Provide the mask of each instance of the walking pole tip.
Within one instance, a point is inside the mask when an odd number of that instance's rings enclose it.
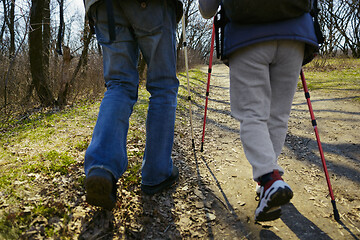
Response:
[[[340,221],[340,217],[339,213],[337,209],[335,200],[331,200],[331,202],[333,206],[334,217],[336,221]]]

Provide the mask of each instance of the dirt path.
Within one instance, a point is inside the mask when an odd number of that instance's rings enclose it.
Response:
[[[117,206],[111,212],[92,207],[85,202],[85,194],[81,180],[84,176],[81,156],[78,164],[74,165],[68,176],[57,175],[44,178],[36,173],[31,184],[39,188],[39,194],[27,199],[28,203],[43,201],[45,206],[53,206],[61,212],[55,216],[51,213],[45,216],[40,215],[30,223],[30,228],[22,235],[22,239],[44,239],[46,229],[51,227],[65,239],[235,239],[329,239],[344,240],[360,238],[360,144],[359,134],[360,123],[360,104],[351,98],[360,96],[359,92],[345,93],[338,91],[315,91],[310,93],[317,120],[338,209],[341,216],[341,223],[335,221],[328,191],[305,99],[302,90],[296,93],[285,146],[279,160],[286,171],[284,177],[294,191],[294,197],[289,205],[284,207],[281,219],[269,222],[259,223],[254,222],[254,211],[257,205],[255,198],[255,184],[252,178],[251,167],[244,155],[239,135],[239,124],[230,113],[228,68],[223,65],[215,65],[212,73],[204,151],[200,153],[200,147],[204,106],[204,93],[205,85],[203,75],[198,78],[196,70],[192,76],[198,87],[192,89],[192,106],[196,152],[192,149],[188,110],[188,106],[184,106],[184,101],[179,101],[173,156],[174,163],[180,168],[180,178],[175,187],[150,197],[142,194],[139,184],[124,187],[124,180],[129,174],[119,181]],[[145,145],[134,138],[138,144],[129,146],[129,151],[137,151]],[[61,210],[70,205],[71,214],[64,220]],[[76,134],[90,136],[90,126]],[[95,118],[97,111],[95,107],[88,113]],[[21,214],[31,215],[25,206]],[[207,74],[207,66],[200,70]],[[134,161],[142,162],[140,155]],[[188,96],[178,95],[183,100]],[[71,129],[78,129],[75,125]],[[76,123],[73,119],[67,120]]]
[[[214,65],[212,73],[204,151],[200,152],[204,105],[206,65],[201,68],[202,74],[195,70],[191,71],[192,93],[192,107],[196,152],[192,148],[189,121],[185,77],[181,76],[181,86],[175,131],[175,143],[172,158],[180,170],[180,179],[173,188],[153,196],[145,196],[140,189],[140,171],[142,156],[141,151],[145,144],[139,134],[146,134],[141,123],[144,119],[142,107],[133,121],[140,124],[131,125],[128,146],[132,166],[118,182],[118,200],[115,208],[110,212],[88,205],[85,200],[83,161],[85,150],[82,144],[71,145],[69,141],[85,143],[89,141],[98,111],[98,105],[94,104],[81,111],[71,112],[52,124],[44,122],[52,136],[47,139],[49,145],[31,141],[31,135],[26,135],[26,141],[14,141],[3,146],[17,157],[16,164],[23,164],[22,158],[38,155],[42,150],[41,161],[51,165],[53,157],[47,153],[69,152],[77,162],[66,167],[65,175],[58,170],[55,174],[43,173],[39,163],[33,170],[26,170],[23,176],[7,186],[14,192],[9,194],[7,189],[0,191],[0,239],[145,239],[317,239],[330,239],[343,240],[360,239],[360,103],[353,98],[360,98],[360,92],[352,90],[326,89],[310,92],[318,124],[323,147],[341,221],[335,221],[325,178],[304,95],[301,90],[297,91],[289,123],[289,129],[284,149],[279,161],[286,171],[284,177],[294,191],[294,197],[289,205],[284,207],[281,219],[263,223],[254,223],[254,211],[257,205],[255,198],[255,184],[252,178],[251,167],[244,155],[239,135],[239,123],[230,114],[228,67],[224,65]],[[34,134],[43,134],[34,123]],[[14,167],[12,163],[2,167],[5,171]],[[56,159],[63,155],[55,155]]]
[[[360,140],[359,136],[360,124],[360,105],[351,100],[355,96],[347,96],[346,93],[315,91],[310,93],[317,121],[338,209],[341,216],[341,223],[336,222],[333,217],[333,211],[325,178],[306,102],[302,90],[297,91],[294,101],[286,144],[279,160],[286,171],[284,178],[294,190],[294,197],[289,205],[283,208],[283,216],[278,220],[262,223],[254,223],[254,211],[257,205],[255,198],[255,184],[252,179],[251,168],[244,155],[239,136],[239,124],[230,114],[228,68],[223,65],[214,65],[212,73],[204,152],[196,151],[195,155],[185,146],[176,146],[179,154],[191,159],[193,164],[192,177],[182,177],[175,195],[175,205],[179,218],[175,223],[178,227],[181,236],[192,238],[237,239],[360,239]],[[203,106],[194,105],[195,133],[201,137]],[[192,207],[182,205],[182,201],[190,201],[184,197],[193,197],[194,203]],[[187,166],[180,164],[186,172]],[[206,73],[207,67],[200,69]],[[201,146],[197,140],[196,145]]]

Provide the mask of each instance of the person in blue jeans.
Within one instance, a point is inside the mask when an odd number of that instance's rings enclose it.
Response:
[[[139,52],[141,51],[148,66],[146,88],[150,94],[146,125],[146,141],[141,172],[142,176],[141,188],[144,193],[152,195],[159,192],[175,183],[180,174],[171,157],[174,135],[175,115],[179,82],[176,76],[176,38],[177,14],[180,3],[175,0],[157,0],[145,1],[124,0],[120,1],[112,0],[101,1],[95,0],[86,0],[85,5],[87,14],[94,25],[97,39],[103,50],[104,77],[107,90],[104,95],[99,111],[98,118],[93,133],[91,142],[86,152],[84,166],[86,176],[85,180],[86,200],[89,204],[111,210],[116,204],[116,183],[126,170],[128,164],[126,144],[130,116],[138,96],[139,77],[137,67]],[[110,36],[111,27],[116,35],[112,40]],[[112,14],[114,27],[109,22],[109,18]],[[109,14],[109,3],[112,12]]]

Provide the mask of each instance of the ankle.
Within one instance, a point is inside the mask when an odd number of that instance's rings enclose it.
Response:
[[[259,176],[258,182],[260,185],[264,187],[264,191],[266,191],[275,181],[280,180],[284,181],[283,180],[278,170],[273,170],[273,171],[264,175],[260,177]]]

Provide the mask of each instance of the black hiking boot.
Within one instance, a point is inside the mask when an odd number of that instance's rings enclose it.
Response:
[[[85,180],[86,197],[86,201],[91,205],[101,207],[107,210],[111,210],[114,208],[116,201],[116,194],[117,192],[116,181],[112,174],[106,170],[101,168],[93,168],[89,173]]]
[[[172,174],[165,180],[159,184],[154,186],[145,185],[141,184],[141,188],[144,193],[149,195],[153,195],[160,192],[165,189],[171,186],[175,183],[179,176],[179,171],[177,167],[175,166],[173,166]]]

